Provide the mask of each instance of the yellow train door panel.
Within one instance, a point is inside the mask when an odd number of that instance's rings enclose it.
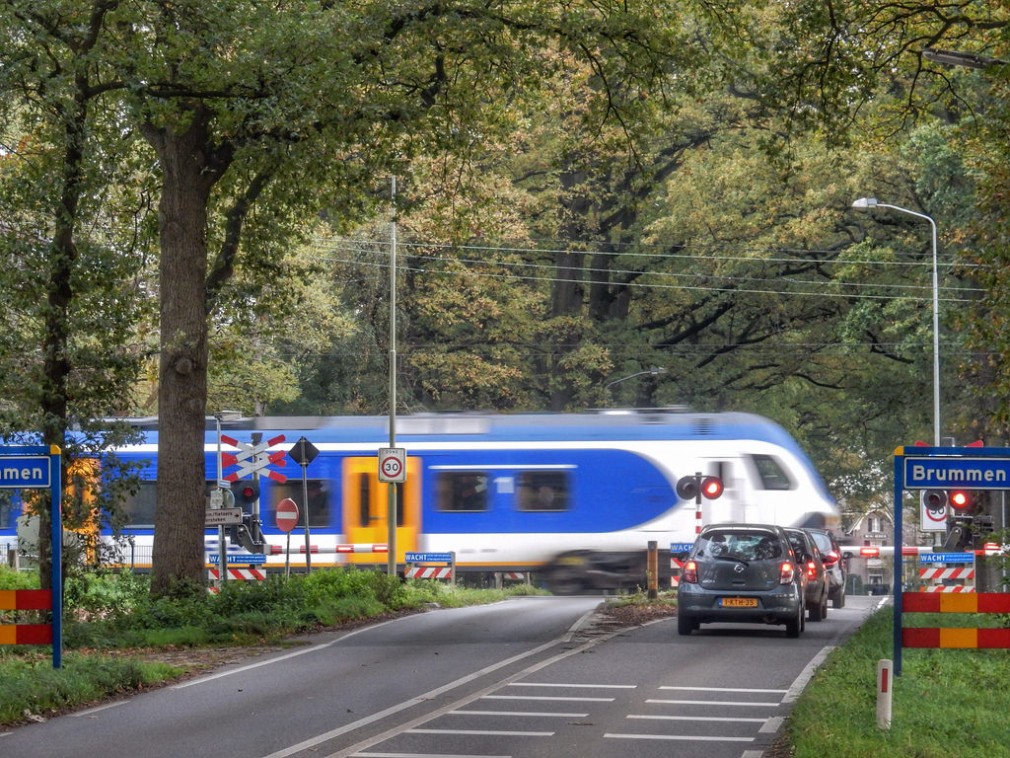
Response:
[[[389,484],[378,482],[378,460],[376,456],[345,458],[343,465],[343,531],[346,542],[354,544],[386,544],[388,539]],[[421,466],[418,458],[408,457],[406,463],[406,482],[398,487],[396,542],[397,563],[405,563],[405,552],[417,550],[418,536],[421,528],[420,519]],[[354,553],[347,556],[350,563],[383,563],[389,559],[383,554]]]

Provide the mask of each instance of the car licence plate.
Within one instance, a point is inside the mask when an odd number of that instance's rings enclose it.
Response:
[[[733,597],[720,598],[720,607],[750,608],[758,606],[758,600],[755,598]]]

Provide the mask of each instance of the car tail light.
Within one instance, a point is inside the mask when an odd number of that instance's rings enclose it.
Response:
[[[790,584],[794,582],[795,576],[795,568],[792,562],[788,561],[784,561],[780,566],[780,584]]]
[[[684,564],[680,579],[681,582],[692,583],[698,583],[697,564],[695,560],[689,560]]]
[[[822,561],[825,566],[830,568],[834,566],[838,562],[840,557],[836,551],[832,550],[826,554],[822,555]]]
[[[817,579],[817,563],[811,560],[806,563],[806,571],[808,579],[813,580]]]

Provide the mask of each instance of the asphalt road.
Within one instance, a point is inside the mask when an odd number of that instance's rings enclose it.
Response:
[[[329,636],[315,636],[305,647],[248,661],[206,676],[95,708],[0,734],[0,756],[147,758],[173,757],[260,758],[360,756],[364,758],[490,757],[601,758],[700,755],[715,758],[757,758],[772,741],[788,710],[821,659],[855,629],[877,598],[849,597],[846,609],[831,609],[827,621],[810,623],[799,640],[786,639],[782,627],[707,625],[691,637],[678,637],[674,619],[618,632],[586,622],[599,597],[534,597],[474,608],[438,610]]]

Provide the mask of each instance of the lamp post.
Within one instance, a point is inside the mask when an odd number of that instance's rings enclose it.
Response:
[[[861,198],[852,203],[853,208],[859,210],[867,210],[878,207],[885,208],[913,216],[928,221],[931,226],[932,257],[933,339],[933,399],[934,431],[934,446],[940,447],[940,363],[939,340],[939,294],[937,252],[937,227],[935,222],[930,216],[897,206],[878,202],[877,198]]]
[[[609,399],[609,391],[612,386],[637,377],[645,375],[657,376],[668,372],[666,368],[653,366],[646,370],[637,372],[627,376],[611,381],[604,385],[604,391]]]
[[[393,217],[391,222],[389,296],[389,359],[388,372],[389,414],[388,418],[389,432],[389,447],[396,449],[396,268],[397,242],[396,238],[397,228],[396,205],[396,176],[391,178],[391,200]],[[397,484],[390,481],[388,485],[387,506],[387,575],[396,576],[397,558],[396,532],[398,517]]]

